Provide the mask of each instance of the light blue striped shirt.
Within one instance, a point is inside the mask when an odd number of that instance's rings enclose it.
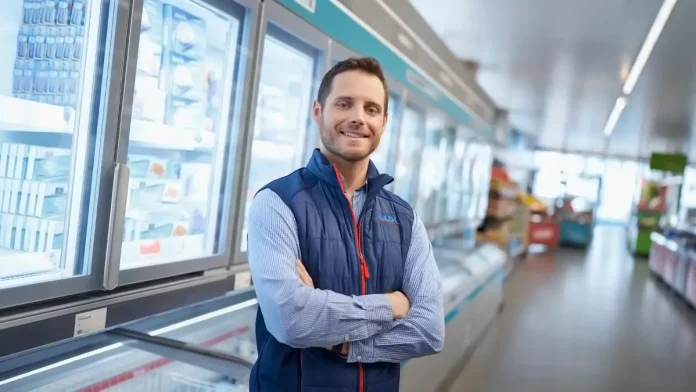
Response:
[[[349,346],[348,362],[397,362],[436,353],[442,349],[444,338],[444,315],[442,295],[442,281],[423,222],[416,215],[413,225],[412,240],[406,260],[402,290],[411,302],[411,309],[406,317],[400,320],[393,320],[391,305],[383,294],[348,296],[327,290],[313,289],[301,284],[295,263],[300,257],[297,223],[289,207],[272,190],[266,189],[257,194],[251,205],[248,220],[248,258],[259,305],[262,309],[267,329],[279,342],[298,348],[331,346],[347,342]],[[352,204],[356,215],[360,214],[366,199],[366,192],[359,190],[354,193]]]

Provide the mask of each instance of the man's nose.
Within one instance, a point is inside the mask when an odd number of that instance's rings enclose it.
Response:
[[[352,111],[351,116],[352,117],[350,123],[351,127],[355,129],[362,127],[365,123],[362,110],[358,109],[356,109]]]

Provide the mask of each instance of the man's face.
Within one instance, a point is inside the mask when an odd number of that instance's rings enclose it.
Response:
[[[329,153],[348,162],[358,162],[368,157],[378,146],[386,125],[387,117],[384,106],[385,100],[385,92],[383,84],[376,76],[357,70],[351,70],[339,74],[334,77],[329,94],[323,107],[316,101],[313,107],[313,118],[319,127],[321,139],[324,146]]]

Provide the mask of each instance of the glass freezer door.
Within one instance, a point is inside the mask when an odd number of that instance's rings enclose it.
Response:
[[[225,251],[221,216],[231,202],[227,170],[233,166],[234,155],[230,149],[237,119],[232,98],[237,80],[242,27],[246,9],[233,1],[226,2],[223,10],[214,8],[203,1],[189,0],[144,0],[130,128],[127,161],[130,177],[124,225],[120,268],[124,270],[209,257]]]
[[[112,36],[117,16],[127,14],[127,6],[120,11],[117,2],[89,0],[4,0],[0,13],[0,42],[5,50],[0,61],[0,292],[0,308],[13,305],[13,301],[29,301],[33,294],[23,295],[21,299],[2,290],[36,283],[89,275],[91,254],[85,250],[93,220],[93,207],[97,198],[97,168],[101,166],[101,142],[105,132],[106,108],[119,102],[108,102],[107,75],[111,74]],[[69,289],[63,290],[52,287],[50,295],[63,295],[76,290],[89,290],[85,285],[71,283]]]
[[[396,164],[394,176],[394,192],[410,204],[413,205],[416,199],[416,183],[418,180],[418,169],[420,162],[421,149],[423,146],[423,136],[425,129],[425,116],[423,112],[418,110],[413,107],[406,105],[403,112],[401,131],[399,135],[398,152],[398,158]]]
[[[440,187],[436,194],[437,204],[435,208],[435,223],[445,222],[450,220],[447,213],[448,205],[448,198],[453,197],[458,198],[459,185],[456,181],[448,182],[450,167],[456,164],[456,158],[454,153],[456,136],[456,128],[449,127],[444,130],[440,145],[440,151],[438,155],[440,166],[439,170],[442,174]]]
[[[448,167],[446,184],[448,189],[447,191],[445,219],[449,221],[462,218],[460,208],[464,187],[462,183],[463,178],[462,174],[464,170],[464,160],[465,156],[466,142],[461,132],[457,132],[454,148],[454,153],[452,158]]]
[[[463,161],[462,182],[463,189],[461,203],[461,213],[462,217],[472,222],[474,217],[472,207],[475,203],[474,193],[475,181],[473,178],[474,174],[475,157],[478,144],[473,141],[469,141],[465,149],[464,157]]]
[[[483,220],[486,216],[487,212],[489,188],[490,188],[490,182],[492,171],[493,156],[491,147],[487,145],[483,145],[479,154],[479,160],[480,160],[478,172],[478,208],[476,216],[477,220]]]
[[[419,179],[418,194],[418,199],[416,205],[416,210],[425,224],[436,223],[436,210],[438,202],[438,195],[444,180],[444,173],[447,159],[445,151],[447,142],[445,137],[446,129],[446,118],[437,111],[433,110],[428,112],[427,116],[425,138],[424,144],[421,148],[422,154]]]
[[[0,391],[27,392],[51,392],[78,391],[91,392],[102,391],[125,392],[137,391],[178,392],[189,391],[194,392],[241,392],[249,390],[247,384],[249,369],[231,361],[207,361],[201,357],[179,349],[126,338],[113,334],[106,333],[93,336],[90,340],[95,344],[89,345],[74,340],[74,349],[65,348],[63,354],[41,359],[38,363],[33,363],[9,375],[4,373],[0,375]]]
[[[378,147],[371,155],[371,160],[378,170],[382,173],[391,174],[389,164],[391,141],[393,137],[395,117],[396,109],[398,104],[396,95],[389,94],[388,119]]]
[[[304,165],[303,161],[306,135],[310,119],[314,75],[319,53],[315,50],[269,22],[264,43],[260,81],[251,154],[251,161],[246,195],[245,218],[240,251],[246,252],[247,228],[246,223],[251,202],[256,193],[264,186],[275,179],[288,175],[294,170]]]

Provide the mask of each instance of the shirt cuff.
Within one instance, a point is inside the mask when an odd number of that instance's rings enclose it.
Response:
[[[365,363],[370,362],[370,358],[372,358],[374,352],[373,339],[365,339],[363,340],[350,342],[348,345],[348,351],[349,351],[346,362],[351,363]]]
[[[391,304],[385,295],[381,294],[371,294],[373,295],[354,296],[354,303],[365,311],[367,320],[378,323],[387,323],[393,321],[393,313]]]

